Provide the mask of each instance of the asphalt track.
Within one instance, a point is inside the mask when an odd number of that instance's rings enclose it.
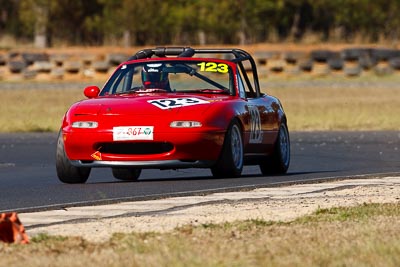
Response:
[[[93,204],[115,203],[120,201],[152,199],[180,195],[203,194],[212,192],[244,190],[259,187],[275,186],[280,183],[307,182],[318,180],[345,178],[356,176],[374,177],[389,174],[400,174],[400,131],[379,131],[377,132],[291,132],[292,159],[288,174],[283,176],[262,176],[258,168],[254,166],[245,167],[241,178],[214,179],[208,169],[161,170],[143,170],[140,182],[126,182],[115,180],[112,176],[110,169],[93,169],[87,183],[74,185],[64,184],[59,181],[56,175],[55,164],[56,133],[36,133],[0,134],[0,212],[13,211],[21,212]]]

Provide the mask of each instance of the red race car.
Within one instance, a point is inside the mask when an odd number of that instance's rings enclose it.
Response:
[[[157,47],[159,48],[141,50],[127,61],[119,65],[101,90],[95,86],[90,86],[84,89],[84,94],[88,98],[72,105],[64,116],[57,143],[56,168],[59,179],[65,183],[85,183],[93,167],[110,167],[115,178],[122,180],[138,180],[142,169],[210,168],[214,177],[240,177],[244,165],[259,165],[263,174],[286,174],[290,160],[290,144],[286,117],[280,101],[276,98],[261,92],[255,62],[250,54],[240,49],[195,49],[188,47]]]

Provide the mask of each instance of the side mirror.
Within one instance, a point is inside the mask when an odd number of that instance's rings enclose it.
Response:
[[[89,98],[94,98],[98,96],[100,92],[100,91],[99,87],[95,86],[89,86],[84,89],[84,94],[87,98],[91,99]]]

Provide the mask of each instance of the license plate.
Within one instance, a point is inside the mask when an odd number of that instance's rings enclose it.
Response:
[[[114,141],[135,140],[153,140],[153,134],[154,126],[125,126],[121,127],[113,127],[113,139]]]

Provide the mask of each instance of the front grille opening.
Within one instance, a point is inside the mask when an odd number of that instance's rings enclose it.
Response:
[[[166,142],[145,142],[141,143],[105,143],[99,145],[100,149],[98,150],[102,153],[115,154],[130,155],[139,155],[158,154],[170,152],[173,148],[173,144]]]

